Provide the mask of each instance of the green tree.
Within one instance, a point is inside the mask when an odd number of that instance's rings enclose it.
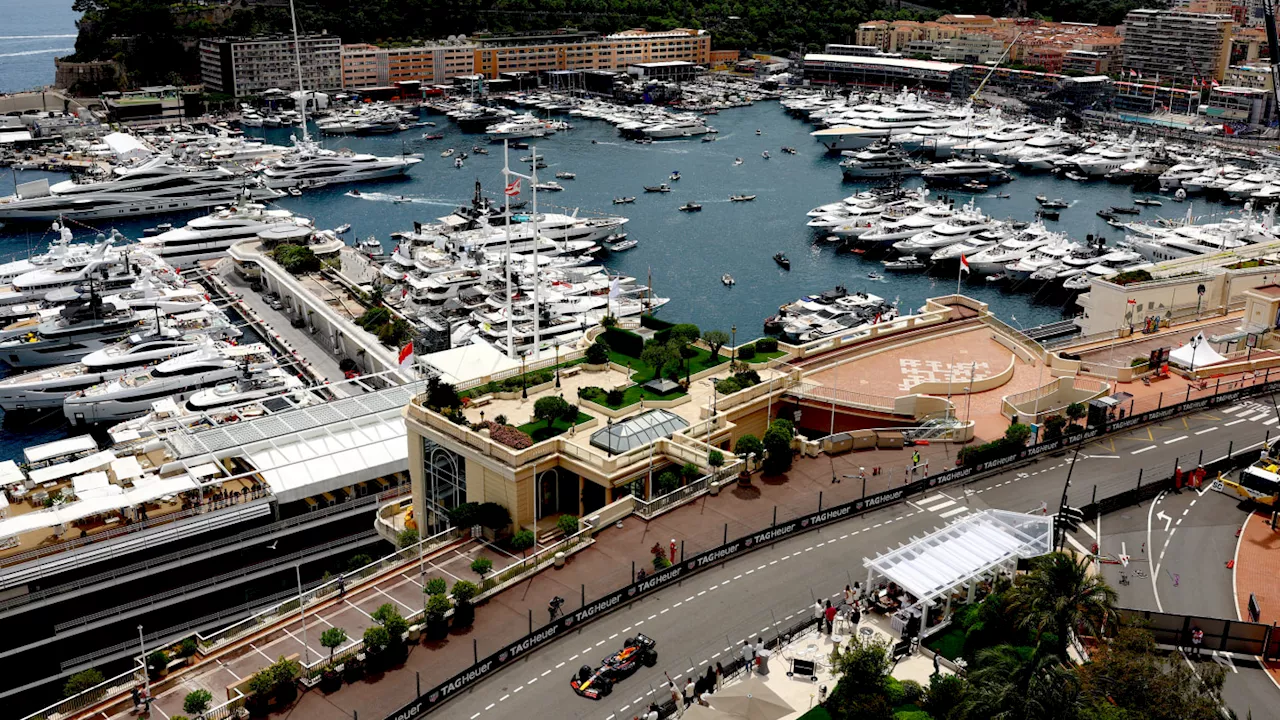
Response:
[[[742,389],[741,384],[733,377],[727,377],[716,382],[714,387],[717,393],[723,395],[730,395]]]
[[[413,546],[419,542],[419,534],[417,530],[413,528],[406,528],[398,533],[397,538],[397,546],[402,549]]]
[[[603,340],[603,336],[599,336],[597,341],[588,347],[585,353],[586,362],[595,365],[601,365],[607,363],[609,359],[608,352],[608,346]]]
[[[459,580],[454,583],[450,593],[455,602],[459,605],[469,604],[474,597],[479,594],[479,587],[475,584],[466,580]]]
[[[1071,632],[1079,628],[1096,637],[1102,637],[1103,628],[1116,624],[1118,615],[1115,609],[1117,594],[1102,577],[1091,573],[1089,558],[1075,558],[1059,551],[1034,559],[1031,571],[1019,578],[1011,594],[1011,608],[1024,627],[1035,631],[1037,642],[1051,634],[1053,645],[1046,650],[1060,658],[1065,657]]]
[[[763,445],[768,454],[764,461],[763,469],[768,473],[775,474],[784,472],[791,468],[793,460],[791,445],[793,434],[790,423],[786,421],[778,420],[772,423],[763,438]]]
[[[333,663],[333,656],[336,649],[346,642],[348,636],[346,632],[343,628],[337,626],[328,628],[321,633],[320,644],[324,647],[330,650],[329,664]]]
[[[546,422],[547,427],[550,427],[556,419],[562,418],[569,404],[569,403],[559,396],[552,395],[540,398],[535,402],[533,414],[535,418]]]
[[[1076,402],[1068,405],[1065,409],[1065,413],[1072,423],[1074,423],[1085,417],[1087,413],[1085,406],[1083,404]]]
[[[296,275],[319,270],[321,261],[309,247],[285,243],[278,246],[271,251],[273,259],[291,274]]]
[[[689,323],[681,323],[673,326],[670,333],[672,340],[676,340],[685,345],[693,343],[699,339],[701,332],[697,325]]]
[[[168,654],[162,650],[155,650],[146,657],[148,669],[154,676],[164,671],[167,667],[170,660]]]
[[[712,362],[718,361],[719,357],[719,350],[730,341],[728,334],[721,330],[707,330],[702,333],[702,339],[711,350]]]
[[[722,452],[713,448],[708,454],[708,465],[714,470],[722,467],[725,463],[725,458]]]
[[[654,340],[650,340],[645,345],[641,354],[640,360],[653,369],[653,378],[659,378],[664,376],[664,369],[678,359],[678,353],[674,353],[669,343],[660,343]]]
[[[193,691],[187,694],[184,699],[183,708],[184,712],[193,715],[201,715],[208,709],[212,699],[212,694],[209,690],[201,688]]]
[[[435,622],[438,622],[444,619],[446,613],[453,607],[452,603],[444,593],[437,593],[429,596],[426,608],[426,612],[429,619]]]
[[[830,657],[832,674],[840,679],[828,699],[827,706],[833,717],[875,720],[889,720],[893,715],[886,692],[885,683],[890,667],[887,643],[878,639],[866,639],[855,635],[843,649],[837,647]]]
[[[557,521],[557,527],[564,535],[569,536],[578,532],[579,528],[579,520],[576,516],[568,514],[562,514]]]
[[[511,515],[505,506],[499,503],[489,501],[479,504],[477,511],[477,522],[482,526],[494,531],[503,531],[511,525]]]
[[[734,447],[734,453],[744,459],[750,454],[754,454],[757,459],[763,457],[764,446],[760,439],[753,435],[749,434],[743,434],[737,441]]]
[[[1176,654],[1166,655],[1158,651],[1150,632],[1137,628],[1122,628],[1107,642],[1101,644],[1091,652],[1090,662],[1077,668],[1083,692],[1092,710],[1085,717],[1101,719],[1118,716],[1115,711],[1126,713],[1123,717],[1143,718],[1147,720],[1214,720],[1221,717],[1221,695],[1226,669],[1215,663],[1198,663],[1194,670]]]
[[[525,551],[534,546],[535,542],[535,536],[533,532],[528,530],[521,530],[513,535],[511,539],[511,547],[524,555]]]
[[[482,579],[492,570],[493,563],[490,559],[483,557],[477,557],[470,565],[472,571],[476,572]]]
[[[63,690],[64,697],[71,697],[87,690],[105,681],[105,678],[101,672],[94,668],[91,668],[71,675],[64,685]]]
[[[1063,429],[1067,420],[1060,415],[1052,415],[1044,420],[1044,440],[1049,441],[1057,440],[1061,438],[1063,434]]]
[[[659,474],[656,479],[655,496],[665,495],[672,492],[680,487],[681,477],[680,473],[675,470],[666,470]]]
[[[390,634],[385,626],[379,625],[371,625],[364,630],[363,639],[365,649],[370,652],[375,654],[381,650],[389,646],[391,639]]]
[[[971,690],[965,695],[962,710],[965,718],[1032,718],[1050,720],[1070,720],[1077,717],[1081,704],[1079,685],[1075,674],[1054,655],[1036,653],[1028,648],[1016,648],[1007,644],[979,651],[968,675]]]
[[[427,581],[423,591],[430,595],[439,595],[447,592],[447,583],[443,578],[437,577],[433,577]]]
[[[1005,431],[1004,438],[1009,444],[1019,448],[1025,446],[1031,435],[1031,429],[1028,425],[1014,422]]]
[[[968,691],[968,683],[961,677],[956,675],[939,673],[931,676],[930,683],[923,700],[922,706],[935,720],[946,720],[956,708],[961,706]]]

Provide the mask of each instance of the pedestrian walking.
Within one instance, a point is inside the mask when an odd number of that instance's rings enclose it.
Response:
[[[337,582],[339,595],[339,600],[345,596],[345,577],[340,575]]]
[[[724,672],[723,668],[720,662],[715,663],[715,681],[714,690],[718,692],[722,687]]]
[[[740,653],[741,653],[741,657],[745,665],[747,674],[750,675],[754,661],[754,649],[748,640],[744,640]]]
[[[826,633],[830,636],[833,631],[833,625],[837,610],[827,599],[824,611],[824,616],[826,627]]]
[[[1191,634],[1192,656],[1198,659],[1200,656],[1204,633],[1198,626],[1193,626]]]
[[[676,541],[673,537],[670,542],[669,548],[670,556],[669,560],[674,565],[676,557],[676,552],[677,546]]]

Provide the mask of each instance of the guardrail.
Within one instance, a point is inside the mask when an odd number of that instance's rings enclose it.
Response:
[[[855,407],[880,411],[893,412],[895,408],[895,398],[870,394],[859,393],[825,386],[802,382],[794,385],[790,391],[800,397],[806,399],[815,399],[823,402],[840,404]]]
[[[744,461],[738,460],[702,477],[695,481],[673,491],[647,501],[638,498],[634,500],[634,512],[647,520],[649,520],[668,509],[681,504],[709,490],[711,482],[721,482],[726,479],[736,476],[745,465]]]
[[[94,686],[68,698],[63,699],[25,716],[22,720],[42,720],[47,718],[64,717],[96,704],[104,699],[128,690],[144,682],[145,676],[145,668],[139,666],[102,681]]]

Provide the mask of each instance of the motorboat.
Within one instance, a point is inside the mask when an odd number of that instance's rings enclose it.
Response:
[[[973,160],[953,158],[943,162],[933,164],[921,171],[922,176],[928,185],[962,186],[968,183],[993,184],[1007,182],[1012,180],[1005,167],[999,163],[983,160]]]
[[[186,409],[198,413],[205,413],[304,390],[305,386],[302,380],[278,367],[271,367],[256,371],[245,367],[240,377],[192,393],[185,403]]]
[[[1071,180],[1076,181],[1085,181],[1090,178],[1086,175],[1076,171],[1068,171],[1064,173],[1064,177]]]
[[[671,188],[667,183],[663,183],[656,186],[643,186],[644,191],[654,193],[666,193],[671,192]]]
[[[1048,209],[1062,209],[1069,208],[1071,204],[1061,199],[1042,200],[1038,197],[1037,199],[1041,207]]]
[[[702,210],[702,206],[697,203],[689,202],[679,207],[678,209],[683,212],[694,212]]]
[[[613,204],[617,205],[620,204],[630,204],[635,202],[636,198],[633,196],[626,197],[618,197],[613,199]]]
[[[728,198],[733,202],[747,202],[755,200],[757,196],[755,195],[732,195]]]
[[[893,259],[887,259],[882,261],[885,270],[890,271],[917,271],[927,269],[927,264],[914,255],[906,255]]]
[[[571,180],[576,179],[576,174],[571,172],[559,171],[555,173],[555,177],[559,179],[564,179]]]
[[[791,261],[782,253],[781,252],[774,254],[773,261],[783,268],[789,270],[791,267]]]
[[[723,285],[728,286],[732,286],[736,284],[736,282],[731,274],[726,273],[722,275],[721,281]]]
[[[767,150],[766,150],[761,153],[762,158],[767,159],[769,159],[771,156]]]
[[[351,230],[351,226],[349,223],[345,223],[333,229],[333,232],[340,235],[348,232]]]
[[[1134,200],[1135,205],[1146,206],[1152,206],[1159,207],[1163,204],[1160,200],[1152,198],[1140,198]]]
[[[29,331],[0,343],[0,359],[12,367],[41,367],[59,365],[79,360],[90,353],[147,328],[150,319],[137,313],[123,302],[103,300],[96,292],[91,292],[88,298],[76,299],[61,309],[55,318],[43,321]]]
[[[114,168],[106,177],[96,178],[84,176],[51,184],[45,179],[18,184],[14,195],[0,198],[0,222],[52,221],[61,218],[80,220],[97,220],[191,211],[229,203],[247,192],[255,201],[280,197],[279,193],[264,187],[252,177],[218,166],[196,168],[179,165],[168,156],[158,156],[134,166]]]
[[[621,252],[636,247],[638,243],[637,240],[625,239],[608,246],[608,249],[613,252]]]
[[[264,344],[233,345],[217,343],[212,346],[163,361],[153,366],[132,371],[121,377],[79,391],[67,397],[63,405],[63,414],[73,426],[121,421],[147,413],[156,400],[170,396],[177,402],[184,402],[198,391],[243,377],[263,373],[278,366]]]
[[[1041,209],[1035,212],[1035,217],[1046,220],[1056,221],[1060,219],[1060,212],[1056,210]]]
[[[423,159],[410,155],[384,157],[346,151],[333,151],[322,148],[315,142],[305,139],[296,141],[295,149],[276,162],[265,166],[260,175],[268,188],[290,187],[311,188],[389,178],[405,175]]]
[[[927,231],[918,233],[907,239],[893,243],[894,250],[901,254],[915,254],[925,252],[931,253],[996,227],[998,223],[987,216],[970,201],[961,211],[953,214],[944,221]]]
[[[448,148],[440,153],[440,157],[444,158],[448,158],[452,156],[456,153],[456,148]]]
[[[553,181],[543,182],[537,183],[533,186],[536,190],[553,192],[559,192],[564,190],[564,187],[558,183]]]
[[[1140,208],[1132,206],[1127,207],[1117,206],[1111,206],[1109,209],[1111,213],[1118,214],[1124,214],[1135,215],[1140,214]]]

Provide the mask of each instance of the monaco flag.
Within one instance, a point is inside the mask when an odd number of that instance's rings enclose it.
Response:
[[[505,194],[508,196],[515,196],[519,195],[521,191],[520,186],[520,179],[516,179],[505,186]]]
[[[963,254],[960,259],[960,271],[964,273],[969,273],[970,271],[969,265],[966,258]]]
[[[414,364],[415,358],[413,342],[411,341],[399,351],[399,367],[403,370],[407,370]]]

